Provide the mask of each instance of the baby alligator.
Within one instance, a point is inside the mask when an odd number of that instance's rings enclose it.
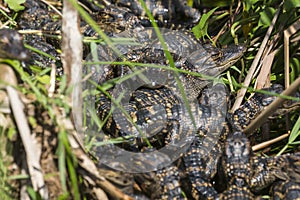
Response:
[[[251,148],[250,143],[247,137],[243,133],[239,132],[235,132],[235,133],[228,137],[225,143],[224,148],[223,156],[221,160],[222,170],[221,170],[225,176],[227,187],[225,191],[220,195],[220,199],[227,200],[233,200],[231,199],[240,200],[250,200],[254,199],[254,194],[250,190],[250,176],[252,171],[251,166]]]
[[[294,154],[286,154],[278,156],[263,158],[265,157],[255,157],[253,160],[253,171],[250,182],[251,189],[255,192],[259,192],[262,190],[271,186],[271,192],[274,199],[300,199],[300,153],[296,153]]]
[[[145,76],[150,79],[150,82],[145,82],[137,76],[130,78],[114,88],[107,94],[102,93],[98,98],[97,113],[100,119],[106,122],[103,128],[105,132],[114,137],[122,137],[127,138],[126,143],[121,146],[132,151],[137,151],[144,150],[144,147],[150,144],[151,147],[159,149],[170,144],[177,144],[186,137],[188,138],[197,132],[196,137],[201,137],[193,142],[189,152],[184,155],[184,161],[190,180],[194,180],[202,182],[207,182],[207,178],[203,178],[202,174],[199,170],[203,164],[208,169],[214,168],[214,160],[212,165],[204,159],[205,155],[210,155],[210,150],[206,150],[204,147],[199,151],[202,145],[211,145],[218,144],[219,137],[223,128],[216,130],[213,126],[219,127],[211,122],[216,122],[219,116],[219,126],[225,121],[226,111],[218,110],[219,103],[217,98],[214,106],[207,104],[199,104],[197,98],[207,83],[205,79],[188,74],[191,72],[204,74],[214,76],[225,70],[237,61],[243,54],[245,47],[240,45],[222,49],[209,47],[193,42],[193,38],[185,34],[167,32],[162,34],[166,39],[166,45],[171,48],[170,52],[172,56],[176,68],[186,73],[179,73],[179,78],[188,97],[196,102],[191,101],[190,108],[191,114],[195,119],[193,124],[184,102],[174,80],[170,79],[170,74],[168,70],[169,64],[164,52],[160,45],[159,41],[155,40],[143,47],[130,50],[123,56],[132,63],[138,63],[155,64],[161,66],[166,66],[166,68],[139,67],[134,69],[144,70],[149,73]],[[154,181],[163,188],[160,194],[167,198],[182,198],[179,181],[178,173],[169,173],[168,168],[164,168],[156,172],[156,177],[161,177],[158,182]],[[100,83],[120,77],[120,78],[129,77],[134,73],[130,65],[109,65],[105,67],[104,74],[101,78]],[[108,94],[112,95],[114,99],[121,99],[120,103],[129,115],[130,119],[121,111],[115,111],[111,115],[112,105],[116,105],[114,100],[111,100]],[[162,75],[167,74],[164,80],[166,83],[162,84],[150,78],[157,77],[158,74]],[[149,130],[147,137],[135,137],[140,135],[136,126],[142,130]],[[179,54],[184,53],[191,49],[196,48],[183,57],[175,53],[176,47],[180,50]],[[124,94],[127,100],[126,104],[122,104],[122,98],[117,96]],[[136,85],[140,81],[141,88],[130,89],[131,85]],[[210,176],[215,173],[210,171],[204,176]],[[220,149],[216,148],[216,155],[219,156]],[[172,171],[176,171],[177,166],[172,166]],[[224,91],[224,86],[220,86],[220,92]],[[220,100],[223,101],[226,94],[223,94]],[[136,136],[129,140],[127,136]],[[199,157],[204,160],[199,164]],[[203,187],[205,190],[209,187]],[[186,41],[182,43],[178,41]],[[197,179],[200,175],[201,179]],[[169,182],[170,180],[174,185]]]
[[[191,145],[189,149],[183,157],[187,172],[192,185],[192,194],[194,199],[215,199],[219,196],[217,191],[216,191],[211,183],[217,172],[218,166],[218,162],[221,158],[224,146],[227,136],[231,134],[232,130],[241,131],[240,127],[243,127],[239,120],[242,117],[252,114],[251,117],[253,119],[262,111],[264,107],[270,104],[275,98],[275,96],[257,93],[253,97],[246,102],[230,116],[228,113],[227,120],[223,122],[222,126],[219,126],[219,130],[214,130],[218,132],[205,129],[200,132],[208,132],[204,143],[199,137],[195,137],[195,140]],[[284,90],[282,86],[274,84],[269,88],[263,89],[273,93],[280,93]],[[212,94],[210,96],[216,99],[222,99],[218,95],[218,89],[214,88],[211,90]],[[213,118],[210,123],[216,123],[216,120],[221,118]],[[220,104],[217,102],[212,105],[213,108]],[[234,165],[229,168],[234,170]],[[232,175],[228,174],[230,180]],[[233,185],[234,186],[235,190],[240,190]],[[228,141],[226,145],[229,145]]]
[[[227,186],[226,190],[220,195],[220,199],[232,199],[241,200],[248,199],[250,200],[255,198],[254,194],[265,188],[271,187],[271,192],[273,199],[300,199],[300,166],[299,168],[300,157],[300,153],[292,154],[287,154],[279,156],[269,157],[266,158],[253,156],[252,153],[250,143],[247,137],[242,132],[236,132],[226,139],[222,160],[222,175],[225,174]]]
[[[148,114],[155,116],[154,112],[163,110],[167,115],[167,120],[176,121],[179,127],[187,123],[182,117],[182,113],[177,113],[176,109],[180,111],[184,102],[181,97],[182,95],[174,77],[175,75],[164,68],[159,69],[148,67],[136,67],[135,69],[145,70],[146,73],[141,73],[133,78],[128,79],[117,85],[113,90],[109,91],[114,99],[121,99],[120,104],[127,100],[125,109],[130,116],[133,122],[129,121],[124,113],[115,111],[113,115],[110,115],[111,109],[111,100],[107,95],[103,94],[99,96],[97,108],[98,114],[101,120],[107,120],[104,129],[111,135],[115,137],[121,136],[136,135],[136,131],[132,122],[141,127],[147,127],[153,118]],[[198,55],[198,60],[180,57],[177,54],[171,53],[176,68],[186,72],[192,72],[204,74],[212,76],[220,73],[229,67],[241,57],[244,47],[240,46],[236,46],[235,48],[206,50],[202,49],[197,50],[190,56],[194,58]],[[155,64],[161,66],[168,66],[168,61],[165,57],[163,50],[158,48],[146,48],[134,49],[124,56],[132,63],[146,63]],[[184,91],[190,102],[195,101],[207,82],[204,78],[197,77],[184,73],[179,73],[179,79],[182,83]],[[100,78],[106,80],[105,76],[110,78],[119,77],[126,77],[133,73],[129,65],[109,65],[104,72],[104,76]],[[151,80],[146,82],[138,77],[143,75]],[[158,73],[163,80],[157,83]],[[145,89],[136,90],[135,84]],[[161,129],[173,132],[166,127]],[[196,128],[202,125],[196,123]],[[194,117],[200,116],[198,112]],[[172,119],[174,115],[177,119]],[[173,125],[173,129],[177,125]]]

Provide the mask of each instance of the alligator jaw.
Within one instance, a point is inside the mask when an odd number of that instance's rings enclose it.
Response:
[[[213,47],[209,48],[206,47],[204,51],[199,51],[195,52],[189,56],[188,61],[194,64],[195,68],[193,71],[207,76],[211,76],[214,77],[220,74],[231,66],[241,58],[246,50],[246,47],[243,45],[233,45],[226,48],[221,48],[223,49]]]
[[[213,73],[206,74],[208,75],[215,76],[223,72],[233,65],[235,63],[242,57],[246,50],[246,47],[243,45],[232,45],[226,48],[220,49],[220,54],[221,56],[215,60],[215,62],[216,66],[214,70],[212,70]]]

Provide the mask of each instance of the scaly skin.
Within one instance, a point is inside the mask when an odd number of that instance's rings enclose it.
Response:
[[[221,199],[227,200],[232,199],[238,200],[247,199],[249,200],[254,199],[254,194],[250,190],[249,181],[250,183],[251,165],[251,148],[250,143],[247,137],[243,133],[239,132],[235,132],[235,133],[229,136],[225,143],[224,150],[224,154],[222,158],[222,166],[226,178],[227,188],[220,196],[220,200]]]
[[[250,183],[251,189],[256,192],[260,191],[271,186],[273,195],[275,200],[275,196],[280,196],[282,197],[291,195],[294,197],[300,198],[300,153],[295,154],[286,154],[278,156],[265,158],[259,157],[254,157],[253,172]]]

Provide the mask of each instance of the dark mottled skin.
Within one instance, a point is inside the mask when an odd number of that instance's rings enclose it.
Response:
[[[254,199],[254,194],[250,190],[249,181],[250,183],[251,165],[251,148],[250,143],[247,137],[243,133],[239,132],[235,132],[234,134],[230,135],[226,141],[224,146],[224,150],[222,160],[222,168],[226,178],[227,187],[225,191],[220,195],[220,199],[233,199],[237,200],[248,199]]]
[[[29,58],[29,55],[27,50],[24,46],[23,42],[23,38],[17,31],[10,29],[9,29],[3,28],[5,29],[0,29],[0,57],[3,58],[13,59],[20,60],[25,60]]]

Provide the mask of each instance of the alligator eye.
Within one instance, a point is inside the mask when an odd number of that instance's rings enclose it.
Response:
[[[223,57],[223,52],[219,51],[217,52],[213,52],[211,56],[213,60],[217,60]]]

